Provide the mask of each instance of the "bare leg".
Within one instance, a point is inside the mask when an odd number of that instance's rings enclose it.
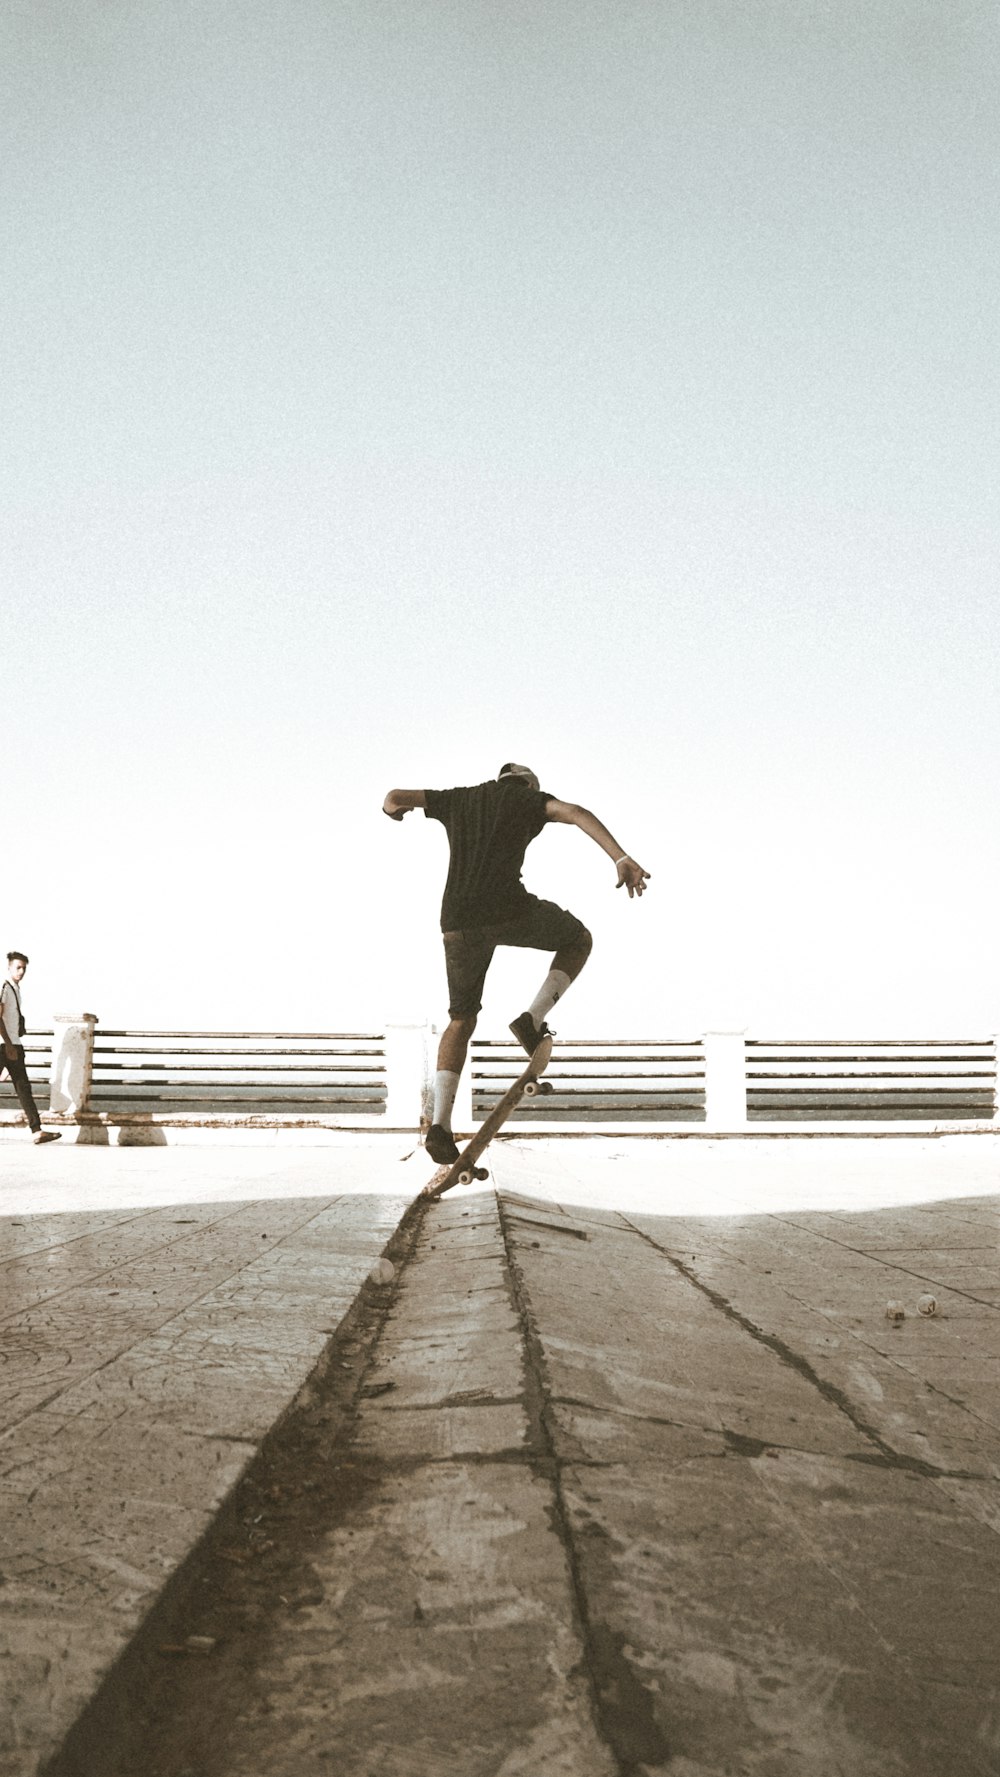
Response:
[[[469,1042],[476,1027],[478,1017],[474,1015],[466,1018],[453,1018],[442,1034],[440,1041],[437,1060],[437,1070],[445,1070],[460,1074],[465,1064]]]
[[[532,1055],[541,1034],[550,1029],[545,1021],[548,1013],[584,967],[592,947],[591,934],[583,929],[575,940],[560,947],[555,954],[548,974],[528,1009],[512,1022],[509,1028],[527,1054]]]
[[[571,945],[566,945],[556,952],[552,960],[551,969],[563,971],[571,980],[576,978],[586,963],[591,952],[593,939],[591,933],[587,932]]]
[[[477,1022],[476,1015],[465,1018],[452,1018],[441,1037],[438,1053],[431,1125],[425,1137],[425,1146],[431,1157],[440,1165],[452,1164],[458,1158],[458,1148],[451,1129],[452,1114],[460,1075],[465,1062],[469,1043]]]

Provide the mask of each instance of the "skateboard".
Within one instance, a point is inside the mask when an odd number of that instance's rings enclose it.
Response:
[[[524,1097],[537,1096],[551,1086],[540,1079],[551,1058],[553,1038],[546,1034],[532,1054],[524,1070],[494,1107],[454,1163],[439,1169],[421,1194],[426,1197],[436,1198],[455,1185],[488,1178],[488,1169],[475,1164],[506,1119]]]

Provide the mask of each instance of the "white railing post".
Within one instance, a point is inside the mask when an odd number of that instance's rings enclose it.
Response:
[[[88,1108],[92,1078],[94,1037],[97,1015],[86,1012],[72,1014],[54,1014],[50,1078],[50,1111],[57,1114],[78,1115]]]
[[[993,1037],[994,1063],[994,1100],[993,1121],[1000,1123],[1000,1033],[995,1033]]]
[[[385,1117],[387,1124],[400,1128],[419,1130],[429,1088],[429,1026],[425,1021],[418,1024],[391,1023],[385,1026],[386,1085],[387,1089]]]
[[[716,1129],[732,1131],[747,1128],[747,1102],[745,1044],[745,1029],[706,1032],[703,1037],[705,1062],[706,1126]]]

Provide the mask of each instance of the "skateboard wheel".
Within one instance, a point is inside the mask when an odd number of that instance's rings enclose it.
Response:
[[[523,1096],[529,1098],[536,1096],[539,1092],[539,1082],[534,1080],[530,1080],[525,1084]]]
[[[459,1173],[457,1182],[462,1185],[466,1185],[470,1183],[475,1175],[473,1169],[466,1169]]]

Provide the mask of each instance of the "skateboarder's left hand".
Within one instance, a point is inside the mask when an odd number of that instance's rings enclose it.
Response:
[[[650,873],[637,864],[631,857],[625,856],[617,863],[618,879],[616,887],[627,886],[629,898],[636,896],[641,897],[649,880]]]

